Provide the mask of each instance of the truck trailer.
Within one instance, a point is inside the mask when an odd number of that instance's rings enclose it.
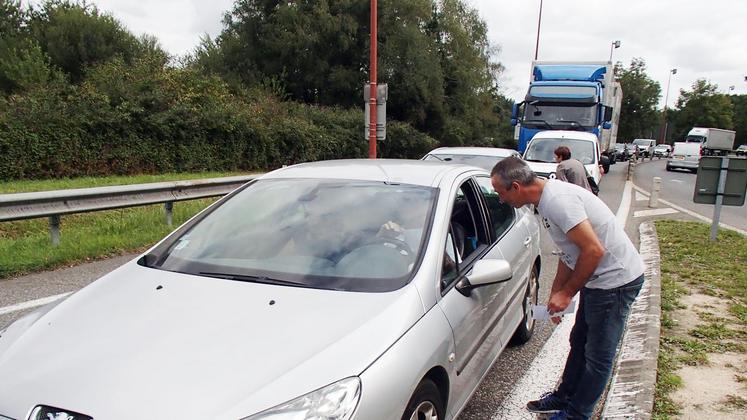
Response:
[[[622,90],[619,82],[615,80],[612,62],[556,62],[534,61],[532,65],[532,78],[524,101],[513,106],[511,124],[517,127],[515,135],[519,152],[524,152],[529,141],[536,133],[546,130],[568,130],[589,132],[595,134],[599,140],[601,151],[613,151],[616,140],[622,97]]]
[[[735,137],[735,131],[713,128],[693,127],[686,137],[685,141],[700,143],[703,155],[727,155],[733,148]]]

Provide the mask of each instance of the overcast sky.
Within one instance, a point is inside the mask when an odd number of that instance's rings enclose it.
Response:
[[[734,86],[733,94],[747,94],[747,55],[744,50],[747,39],[747,1],[741,0],[544,0],[539,51],[539,60],[605,61],[609,59],[611,42],[619,39],[623,45],[613,53],[613,62],[621,61],[627,66],[633,57],[643,58],[647,64],[649,76],[661,83],[663,104],[669,69],[678,68],[671,80],[668,105],[673,107],[680,89],[688,89],[697,78],[705,78],[718,85],[721,92],[728,92],[730,86]],[[234,0],[91,0],[102,11],[109,12],[135,34],[149,33],[156,36],[164,48],[172,54],[179,55],[190,52],[204,33],[214,37],[220,33],[222,14],[231,8]],[[516,100],[521,100],[525,94],[535,45],[540,0],[464,0],[478,10],[488,25],[490,42],[501,49],[496,58],[507,68],[500,80],[503,93]]]

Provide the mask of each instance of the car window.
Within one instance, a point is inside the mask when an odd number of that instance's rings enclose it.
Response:
[[[555,158],[554,151],[560,146],[565,146],[569,148],[571,152],[571,157],[580,161],[585,165],[595,163],[596,161],[596,154],[594,142],[590,141],[564,138],[544,138],[538,139],[534,138],[530,143],[524,155],[524,159],[530,162],[540,162],[555,163]]]
[[[191,274],[250,281],[281,280],[311,287],[358,291],[393,290],[405,284],[417,263],[429,226],[437,190],[427,187],[378,182],[308,179],[259,180],[227,200],[171,243],[153,267]]]
[[[449,233],[446,239],[441,281],[443,289],[447,287],[471,266],[474,261],[489,244],[489,239],[484,222],[484,218],[475,186],[471,181],[464,181],[458,190],[453,200],[452,210],[449,221]]]
[[[485,176],[480,176],[475,178],[479,186],[480,191],[488,209],[490,226],[491,226],[493,235],[493,240],[498,240],[511,225],[515,216],[513,208],[507,204],[501,202],[497,193],[493,188],[489,177]]]

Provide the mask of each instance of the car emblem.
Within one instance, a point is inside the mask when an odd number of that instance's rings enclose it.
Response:
[[[63,409],[44,405],[37,405],[32,411],[29,417],[29,420],[92,420],[94,419],[90,416]]]

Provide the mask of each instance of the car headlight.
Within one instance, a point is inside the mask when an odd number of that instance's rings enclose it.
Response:
[[[247,417],[241,420],[348,420],[352,415],[359,401],[361,385],[359,377],[353,377],[344,379],[295,399],[254,415]]]

